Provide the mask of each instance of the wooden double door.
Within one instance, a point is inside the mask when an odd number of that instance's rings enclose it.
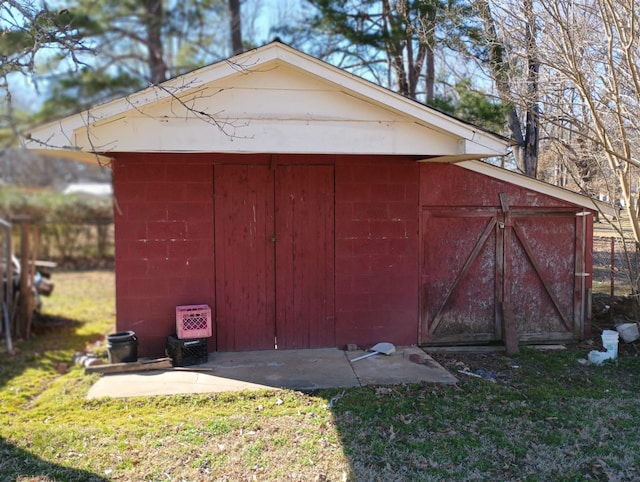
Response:
[[[509,335],[522,342],[565,340],[579,338],[584,325],[586,291],[585,286],[585,216],[579,212],[568,210],[522,209],[505,211],[487,208],[429,208],[422,211],[421,314],[420,342],[424,344],[468,344],[505,340]]]
[[[307,166],[217,165],[214,170],[215,216],[216,330],[218,351],[315,348],[335,346],[334,267],[334,166],[317,165]]]

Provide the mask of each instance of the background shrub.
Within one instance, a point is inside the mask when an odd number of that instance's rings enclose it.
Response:
[[[77,194],[63,194],[49,191],[5,186],[0,191],[0,217],[12,223],[19,217],[27,216],[36,230],[32,229],[32,245],[37,244],[37,257],[67,263],[79,262],[91,265],[96,262],[113,259],[113,213],[111,197],[100,197]],[[18,226],[13,228],[14,251],[19,254],[20,247]]]

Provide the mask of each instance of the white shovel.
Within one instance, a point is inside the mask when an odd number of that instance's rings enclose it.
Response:
[[[395,346],[388,342],[381,342],[370,348],[371,352],[361,356],[355,358],[351,360],[352,363],[356,361],[376,355],[380,353],[387,355],[390,355],[395,352]]]

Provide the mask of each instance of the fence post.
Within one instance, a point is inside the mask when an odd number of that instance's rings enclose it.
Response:
[[[1,275],[4,282],[2,297],[2,303],[0,316],[3,320],[3,324],[0,330],[4,333],[7,345],[7,349],[10,354],[13,354],[12,338],[11,331],[13,307],[13,290],[14,278],[12,258],[12,227],[10,223],[0,218],[0,226],[4,231],[4,260],[2,263],[3,267]]]
[[[34,300],[32,288],[33,278],[30,274],[31,270],[29,261],[30,253],[29,237],[30,235],[30,218],[25,216],[20,216],[13,219],[20,223],[21,250],[20,263],[21,267],[19,284],[20,288],[18,300],[18,310],[16,314],[15,327],[16,336],[24,339],[28,339],[30,335],[34,304]]]
[[[614,317],[614,307],[615,285],[615,238],[611,236],[610,241],[610,253],[611,258],[610,275],[610,321],[613,325]]]

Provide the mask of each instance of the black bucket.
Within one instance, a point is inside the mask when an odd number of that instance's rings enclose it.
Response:
[[[134,331],[125,331],[107,335],[107,340],[108,358],[110,363],[135,362],[137,361],[137,351],[138,341]]]

